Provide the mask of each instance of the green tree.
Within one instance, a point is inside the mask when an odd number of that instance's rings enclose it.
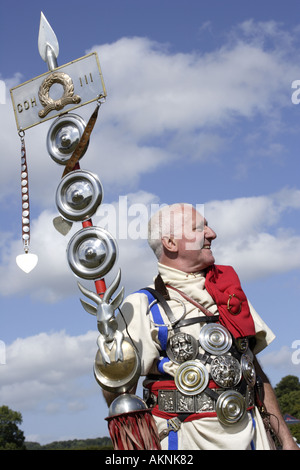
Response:
[[[274,390],[276,394],[281,411],[283,415],[287,413],[291,415],[296,418],[300,419],[300,387],[299,378],[293,375],[289,375],[282,378],[281,380],[276,386]],[[289,426],[292,434],[297,440],[298,443],[300,443],[300,424],[294,424]]]
[[[288,376],[283,377],[280,382],[276,385],[275,390],[276,395],[278,399],[280,398],[287,393],[294,391],[300,391],[300,387],[299,378],[295,376],[291,375],[286,375]]]
[[[24,443],[25,439],[23,431],[20,430],[18,426],[22,423],[22,417],[21,413],[12,410],[8,407],[4,405],[5,406],[0,407],[0,450],[23,450],[26,448]]]

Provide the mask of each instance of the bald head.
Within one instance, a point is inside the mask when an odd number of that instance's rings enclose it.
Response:
[[[148,229],[148,243],[161,263],[186,272],[195,272],[206,268],[214,263],[214,259],[211,250],[211,242],[216,236],[213,230],[209,228],[203,216],[190,204],[183,203],[179,203],[168,206],[165,206],[152,216],[149,222]]]

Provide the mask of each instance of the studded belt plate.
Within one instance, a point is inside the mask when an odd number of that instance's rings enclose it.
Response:
[[[157,402],[159,410],[168,413],[195,413],[216,412],[219,419],[224,425],[230,425],[235,423],[242,419],[247,408],[254,405],[254,394],[253,389],[248,388],[246,392],[245,397],[237,391],[217,389],[213,390],[216,397],[216,399],[204,392],[193,396],[187,396],[176,390],[159,390]]]
[[[192,396],[187,396],[183,394],[177,390],[159,390],[158,395],[158,404],[159,410],[169,413],[192,413],[211,412],[215,412],[215,401],[211,397],[204,393],[198,395]]]

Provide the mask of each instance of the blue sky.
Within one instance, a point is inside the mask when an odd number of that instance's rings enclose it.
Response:
[[[66,248],[71,235],[81,227],[77,223],[65,238],[54,230],[52,220],[57,214],[54,195],[63,170],[47,155],[46,138],[51,120],[25,132],[29,171],[31,214],[31,251],[38,254],[39,262],[34,271],[26,275],[16,267],[15,256],[21,254],[20,145],[8,89],[48,71],[39,54],[37,44],[40,16],[42,10],[57,35],[60,48],[58,63],[62,65],[93,51],[98,53],[108,94],[106,102],[102,105],[88,150],[80,166],[99,175],[104,188],[104,200],[93,220],[95,225],[106,225],[105,207],[114,207],[121,221],[125,215],[118,212],[120,198],[126,198],[128,210],[140,204],[150,209],[155,204],[182,202],[204,205],[206,218],[219,236],[214,243],[215,259],[220,264],[232,264],[238,272],[250,301],[276,335],[276,339],[259,357],[274,386],[286,374],[300,375],[297,347],[299,339],[300,237],[299,136],[300,106],[292,103],[292,82],[300,79],[300,23],[297,17],[297,2],[242,1],[120,1],[100,2],[92,0],[87,4],[80,2],[35,1],[10,3],[0,7],[0,79],[6,83],[6,104],[0,104],[1,146],[1,170],[0,315],[0,338],[6,345],[6,364],[0,366],[0,402],[22,413],[26,439],[45,443],[61,439],[97,437],[108,434],[105,419],[107,409],[92,371],[98,333],[95,319],[82,309],[76,280],[67,263]],[[107,277],[108,284],[120,266],[126,294],[151,282],[156,271],[154,259],[143,238],[118,239],[119,255],[115,268]],[[95,107],[91,104],[76,111],[87,120]]]

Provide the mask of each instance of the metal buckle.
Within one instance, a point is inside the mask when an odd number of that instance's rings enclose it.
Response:
[[[180,429],[181,425],[181,422],[178,417],[175,417],[168,420],[168,425],[171,429],[172,431],[176,432]]]

